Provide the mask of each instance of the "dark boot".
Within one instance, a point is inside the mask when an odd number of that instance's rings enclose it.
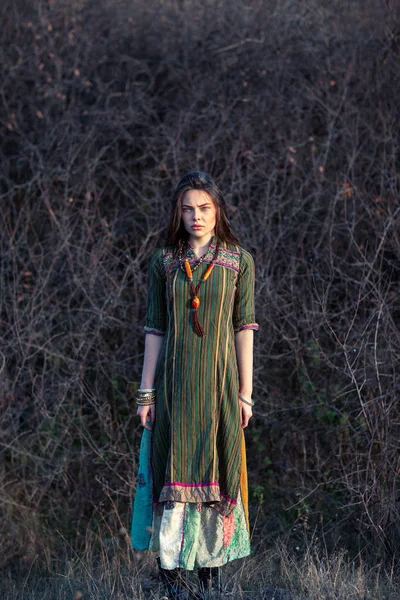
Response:
[[[211,567],[209,568],[202,568],[198,569],[198,575],[200,586],[200,591],[203,598],[208,600],[214,597],[214,595],[219,594],[221,590],[220,581],[220,571],[219,567]]]
[[[182,577],[181,569],[176,568],[171,570],[165,569],[161,567],[160,559],[157,557],[157,562],[159,570],[161,580],[166,590],[168,598],[171,600],[190,600],[191,598],[195,598],[195,596],[191,595]]]

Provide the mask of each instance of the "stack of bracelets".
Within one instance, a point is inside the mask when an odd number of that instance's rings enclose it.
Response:
[[[148,406],[155,403],[156,394],[156,390],[155,388],[152,388],[148,389],[138,389],[135,397],[137,405],[140,406]]]

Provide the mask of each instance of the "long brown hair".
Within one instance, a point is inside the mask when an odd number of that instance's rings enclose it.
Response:
[[[211,176],[206,173],[198,171],[193,171],[185,174],[179,182],[175,189],[172,200],[172,207],[167,236],[167,245],[177,248],[182,241],[186,240],[190,237],[183,224],[181,204],[182,198],[185,192],[192,189],[205,191],[211,198],[216,208],[216,217],[215,234],[219,242],[225,242],[235,244],[240,244],[232,229],[227,214],[226,203],[222,193]]]

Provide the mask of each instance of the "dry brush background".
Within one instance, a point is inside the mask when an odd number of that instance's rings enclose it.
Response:
[[[0,339],[0,493],[1,521],[0,554],[3,573],[34,568],[57,570],[73,555],[114,548],[130,562],[129,532],[140,432],[132,395],[140,379],[148,260],[154,249],[163,243],[171,191],[186,170],[209,171],[224,191],[235,231],[257,261],[256,308],[261,331],[256,335],[255,372],[256,417],[247,433],[254,553],[261,558],[277,541],[300,560],[309,544],[328,553],[345,551],[377,572],[394,572],[400,548],[400,423],[398,403],[400,388],[399,92],[400,16],[395,2],[292,1],[164,0],[7,1],[1,5],[0,86]]]

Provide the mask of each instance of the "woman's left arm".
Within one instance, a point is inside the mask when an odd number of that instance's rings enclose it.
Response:
[[[239,374],[239,393],[243,395],[245,399],[250,401],[252,395],[253,387],[252,383],[253,379],[253,353],[254,331],[251,329],[244,329],[235,333],[235,342],[236,356]],[[252,407],[239,399],[241,416],[241,424],[242,428],[246,428],[252,415]]]

